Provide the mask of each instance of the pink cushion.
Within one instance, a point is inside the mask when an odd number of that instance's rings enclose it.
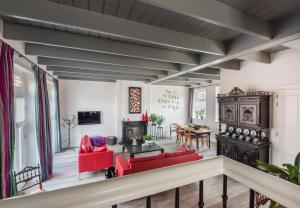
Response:
[[[93,149],[92,143],[90,139],[87,135],[84,135],[81,140],[80,149],[85,153],[92,152],[92,147]]]
[[[98,147],[93,147],[93,152],[101,152],[106,151],[106,144],[103,144]]]

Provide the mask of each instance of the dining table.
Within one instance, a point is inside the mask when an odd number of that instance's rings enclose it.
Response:
[[[211,133],[214,131],[212,130],[204,128],[206,129],[196,129],[192,128],[191,133],[197,136],[196,137],[197,150],[199,150],[199,138],[207,137],[208,139],[208,147],[210,150],[210,139]],[[202,148],[203,146],[203,138],[202,140]],[[184,128],[181,129],[184,131]]]

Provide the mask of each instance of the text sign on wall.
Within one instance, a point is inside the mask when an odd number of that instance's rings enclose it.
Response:
[[[173,90],[166,89],[161,98],[158,99],[159,104],[161,104],[162,108],[171,110],[175,111],[179,109],[183,104],[183,99],[177,95],[177,93]]]

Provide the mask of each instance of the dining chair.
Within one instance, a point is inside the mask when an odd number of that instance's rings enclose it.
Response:
[[[187,127],[185,127],[184,130],[184,136],[186,144],[187,142],[191,143],[192,139],[196,138],[196,134],[192,133],[193,128]]]
[[[200,136],[202,146],[202,148],[204,144],[204,140],[206,140],[207,145],[209,148],[209,138],[208,140],[209,134],[202,134],[201,138]],[[209,127],[205,125],[201,125],[199,129],[200,130],[205,130],[209,131],[211,129]]]
[[[184,132],[183,128],[179,125],[177,125],[176,128],[176,143],[179,142],[179,143],[183,141],[184,133]]]
[[[176,129],[178,125],[177,123],[173,123],[171,124],[170,125],[170,140],[172,137],[172,133],[174,133],[175,132],[176,134]]]

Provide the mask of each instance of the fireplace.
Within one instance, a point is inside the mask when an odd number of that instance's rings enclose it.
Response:
[[[122,124],[123,131],[122,132],[122,143],[124,143],[130,141],[134,138],[140,139],[144,138],[142,137],[147,134],[147,122],[145,121],[123,121]]]

